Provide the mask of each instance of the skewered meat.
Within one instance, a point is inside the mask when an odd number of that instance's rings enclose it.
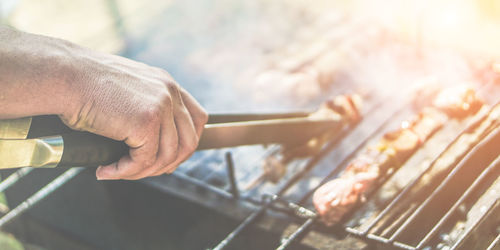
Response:
[[[330,226],[339,221],[351,208],[359,199],[364,200],[364,195],[367,191],[369,185],[376,180],[378,173],[372,172],[363,173],[345,178],[339,178],[329,182],[319,188],[314,195],[314,200],[316,205],[316,209],[321,216],[326,225]],[[376,170],[376,168],[371,168],[372,170]]]
[[[473,109],[477,110],[476,106],[480,106],[481,102],[475,97],[475,93],[463,88],[444,89],[437,95],[434,103],[435,107],[425,108],[412,122],[404,121],[401,128],[392,132],[386,133],[376,146],[367,148],[350,163],[339,177],[321,186],[313,195],[313,202],[325,225],[332,225],[336,223],[359,202],[364,200],[364,196],[372,191],[380,177],[391,171],[395,168],[399,168],[430,136],[440,128],[447,118],[446,114],[451,117],[463,117],[463,114],[459,114],[459,110],[464,113],[470,114]],[[469,109],[464,109],[463,103],[469,103]]]
[[[430,192],[435,189],[463,157],[497,125],[500,118],[500,105],[496,105],[490,113],[483,118],[481,114],[481,118],[472,123],[464,134],[463,134],[445,150],[435,162],[429,167],[429,171],[423,175],[419,182],[412,187],[407,197],[413,197],[410,199],[402,199],[395,208],[383,218],[380,221],[374,228],[375,231],[388,224],[392,224],[398,216],[415,202],[415,203],[428,196]]]

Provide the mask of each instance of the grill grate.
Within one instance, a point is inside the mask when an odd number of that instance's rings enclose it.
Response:
[[[368,113],[375,112],[384,113],[386,118],[377,126],[373,128],[367,136],[361,137],[357,144],[351,143],[343,158],[318,182],[296,198],[296,203],[289,202],[288,192],[305,180],[311,173],[331,151],[341,147],[346,138],[353,134],[361,124],[356,124],[336,138],[317,155],[307,160],[297,161],[298,170],[293,173],[275,189],[275,195],[262,194],[265,190],[258,187],[253,190],[241,190],[242,180],[250,181],[255,172],[235,165],[233,157],[248,154],[248,149],[238,149],[228,153],[221,150],[208,151],[184,165],[182,171],[176,171],[170,179],[178,180],[170,185],[177,186],[190,184],[198,194],[214,194],[218,199],[205,199],[212,202],[221,198],[238,202],[242,211],[251,211],[239,226],[227,235],[214,249],[223,249],[248,228],[259,222],[266,214],[279,215],[289,221],[290,219],[300,224],[297,229],[281,240],[277,249],[286,249],[304,237],[314,228],[323,231],[316,221],[316,214],[307,208],[309,199],[317,188],[339,174],[347,163],[365,146],[389,127],[394,117],[405,116],[411,102],[407,95],[399,95],[404,104],[388,113],[381,103],[374,103]],[[435,200],[440,198],[444,190],[448,188],[470,163],[484,148],[500,136],[500,128],[496,119],[482,133],[481,140],[474,144],[456,160],[454,167],[446,178],[417,206],[412,207],[395,222],[393,227],[382,231],[376,226],[405,200],[412,190],[431,169],[434,164],[464,135],[479,127],[500,105],[496,105],[482,113],[448,143],[444,149],[430,163],[426,169],[397,193],[387,206],[379,212],[375,218],[361,227],[351,226],[340,226],[335,229],[335,234],[345,232],[371,243],[387,245],[402,249],[421,249],[429,245],[447,225],[465,202],[482,189],[481,185],[492,176],[498,176],[500,168],[500,156],[496,158],[484,168],[445,213],[416,243],[409,243],[399,238],[412,230],[412,224],[426,212]],[[81,172],[81,168],[75,168],[61,175],[0,219],[2,225],[14,219]],[[496,202],[490,203],[485,210],[454,243],[452,249],[460,248],[471,234],[493,210],[498,209],[498,194]],[[0,187],[5,190],[31,171],[28,167],[17,171],[0,183]],[[225,160],[213,166],[208,174],[203,175],[197,172],[204,162],[221,158]],[[170,192],[165,186],[163,178],[153,178],[148,184],[164,188]],[[368,197],[369,199],[395,173],[390,173]],[[263,158],[277,151],[277,147],[270,147],[260,156]],[[213,183],[211,179],[218,178],[225,168],[226,180]],[[498,245],[498,237],[488,245],[492,249]],[[234,208],[234,202],[228,205],[217,203],[217,206]],[[355,210],[347,216],[350,221],[355,216]],[[481,89],[486,92],[492,86],[488,85]],[[240,169],[248,170],[248,173],[239,173]],[[184,188],[177,189],[186,192]],[[248,213],[244,212],[238,217]]]
[[[407,244],[397,240],[398,237],[409,230],[411,223],[422,214],[429,205],[431,201],[436,199],[445,187],[449,186],[453,179],[473,156],[476,156],[479,150],[497,137],[500,131],[496,122],[490,127],[483,137],[481,141],[475,144],[460,161],[460,162],[445,179],[419,207],[414,209],[408,214],[403,215],[407,218],[399,228],[389,237],[378,235],[374,233],[369,233],[381,219],[403,199],[408,193],[429,170],[432,165],[464,134],[472,130],[485,120],[486,116],[491,113],[498,104],[497,104],[484,115],[472,122],[467,128],[460,132],[432,162],[426,170],[404,188],[376,218],[362,231],[358,230],[353,227],[345,227],[345,231],[367,241],[388,245],[403,249],[421,249],[429,243],[450,219],[464,201],[471,196],[485,179],[494,176],[498,176],[498,167],[500,158],[495,159],[466,190],[463,195],[459,198],[445,214],[419,242],[415,245]],[[251,214],[214,249],[221,249],[228,245],[231,241],[247,227],[256,222],[267,210],[272,209],[272,202],[263,204],[258,210]],[[315,217],[311,217],[301,224],[296,231],[292,232],[288,237],[282,239],[281,244],[277,249],[285,249],[309,232],[313,227],[315,223]],[[374,137],[377,132],[386,126],[387,120],[370,136],[362,143],[352,151],[352,153],[333,169],[333,171],[324,178],[317,187],[324,183],[332,177],[337,175],[341,170],[340,166],[345,165],[350,158],[361,148],[365,145],[369,138]],[[468,232],[464,233],[462,237],[458,239],[451,249],[456,249],[470,232],[477,225],[473,225]],[[304,204],[310,197],[316,188],[313,188],[299,200],[298,204]],[[286,184],[284,189],[280,190],[279,195],[283,194],[297,180],[292,178],[293,180]],[[489,213],[485,212],[477,221],[476,224]],[[496,239],[491,244],[490,248],[497,244],[498,239]],[[299,179],[303,172],[296,175]],[[317,161],[311,161],[313,167]],[[488,212],[492,209],[493,205],[488,208]],[[404,108],[395,112],[401,112]],[[307,171],[308,167],[303,169]]]
[[[277,249],[286,249],[304,237],[314,228],[323,231],[316,221],[316,214],[307,208],[309,199],[317,188],[339,174],[347,163],[365,146],[389,127],[394,117],[405,115],[411,103],[406,95],[400,95],[400,100],[405,100],[404,104],[388,113],[380,103],[374,103],[368,112],[386,113],[386,118],[355,144],[351,143],[343,158],[317,183],[296,198],[296,203],[289,202],[288,192],[305,180],[311,173],[331,151],[340,147],[347,137],[353,134],[360,124],[355,125],[336,138],[317,155],[307,160],[297,161],[298,170],[293,173],[275,190],[274,195],[262,194],[264,189],[241,190],[242,180],[251,180],[252,171],[235,165],[233,157],[248,154],[248,150],[242,149],[225,152],[219,150],[209,151],[184,165],[182,171],[176,171],[173,175],[177,182],[170,184],[174,186],[191,184],[197,193],[209,193],[223,199],[237,201],[242,211],[251,211],[239,226],[227,235],[214,249],[223,249],[248,228],[259,222],[266,214],[279,215],[289,221],[293,220],[300,224],[297,229],[281,240]],[[439,154],[430,163],[427,168],[403,188],[375,218],[359,228],[355,226],[340,226],[335,229],[335,234],[345,232],[371,243],[386,245],[402,249],[422,249],[429,245],[454,217],[463,204],[482,190],[482,186],[486,179],[499,175],[500,166],[500,157],[497,157],[485,166],[478,166],[484,168],[444,214],[415,244],[399,239],[412,230],[412,224],[426,212],[435,200],[440,198],[444,190],[449,189],[457,177],[469,166],[468,162],[475,161],[479,153],[500,137],[500,128],[497,120],[492,121],[482,134],[481,138],[457,159],[451,172],[444,179],[418,206],[413,206],[394,223],[395,227],[380,231],[376,226],[406,199],[412,190],[431,169],[434,164],[464,135],[479,127],[500,105],[496,104],[488,110],[479,114],[470,124],[454,137]],[[1,226],[14,219],[81,172],[81,168],[74,168],[64,173],[4,216],[0,220]],[[489,215],[498,209],[499,198],[497,194],[496,202],[490,202],[483,213],[456,240],[451,249],[460,248],[471,234]],[[29,167],[17,171],[0,183],[0,187],[4,190],[8,188],[30,172]],[[208,174],[202,175],[197,172],[203,162],[220,158],[225,160],[216,164]],[[166,188],[162,178],[154,178],[148,184]],[[369,199],[395,173],[390,173],[368,197]],[[227,180],[213,184],[211,180],[218,177],[225,170]],[[260,156],[263,158],[275,152],[278,147],[270,147]],[[491,250],[498,245],[498,236],[488,246]],[[234,202],[228,205],[218,203],[217,206],[234,207]],[[354,211],[347,216],[350,221],[355,216]],[[238,175],[239,169],[244,169],[249,172]],[[481,91],[488,91],[491,85],[486,85]],[[172,192],[167,187],[166,191]]]

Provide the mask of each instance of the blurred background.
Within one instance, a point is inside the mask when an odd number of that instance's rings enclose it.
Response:
[[[168,71],[211,112],[224,112],[275,111],[316,106],[335,90],[331,82],[340,81],[355,85],[361,92],[366,83],[391,88],[405,88],[404,82],[415,81],[424,76],[437,77],[449,82],[473,79],[472,67],[500,60],[500,0],[429,0],[411,1],[389,0],[382,1],[364,0],[318,0],[314,1],[302,0],[166,0],[162,1],[144,0],[0,0],[0,19],[3,24],[28,32],[61,38],[103,52],[117,54],[163,68]],[[304,64],[303,59],[333,44],[342,44],[335,47],[335,60],[328,63],[336,71],[328,76],[328,84],[311,80],[309,71],[294,72],[293,77],[283,76],[282,71]],[[0,249],[43,249],[6,234],[0,236]]]

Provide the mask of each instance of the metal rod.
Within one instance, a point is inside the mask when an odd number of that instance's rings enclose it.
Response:
[[[499,200],[495,201],[497,202],[492,203],[482,215],[474,224],[474,225],[470,227],[463,233],[463,237],[462,237],[458,240],[455,243],[450,249],[457,249],[463,242],[466,238],[466,236],[470,235],[470,234],[486,217],[497,205],[498,207]]]
[[[345,125],[345,121],[339,117],[316,119],[306,117],[302,118],[294,118],[237,122],[206,124],[199,142],[197,150],[201,150],[250,145],[274,144],[297,145],[306,142],[312,138],[320,135],[327,131],[332,131],[339,130]]]
[[[393,242],[393,245],[402,249],[413,250],[418,249],[416,248],[400,242]]]
[[[290,246],[293,242],[294,242],[302,235],[309,231],[310,227],[311,228],[315,221],[316,220],[311,218],[307,220],[304,223],[288,237],[283,239],[281,242],[281,245],[277,248],[275,249],[279,250],[283,250]]]
[[[223,123],[248,121],[263,120],[281,119],[307,117],[313,112],[311,111],[297,111],[299,112],[294,112],[272,113],[250,113],[244,114],[240,113],[230,114],[210,114],[207,123],[208,124]]]
[[[489,165],[473,183],[463,194],[460,198],[447,212],[431,230],[419,243],[416,248],[421,248],[434,236],[443,225],[453,214],[457,209],[465,200],[482,182],[485,179],[493,173],[499,170],[500,162],[500,155]]]
[[[225,157],[227,169],[228,179],[230,186],[230,191],[234,198],[238,199],[240,195],[235,176],[234,162],[232,157],[232,153],[230,152],[226,152]]]
[[[265,213],[265,212],[274,200],[272,199],[266,199],[263,206],[262,206],[256,211],[252,213],[236,228],[221,241],[217,246],[212,249],[215,250],[221,250],[228,246],[234,239],[237,236],[247,227],[253,223],[256,220],[263,214]]]
[[[81,167],[76,168],[72,168],[68,170],[56,178],[38,191],[20,204],[5,215],[0,218],[0,228],[32,207],[52,193],[67,182],[73,178],[85,169]]]
[[[497,234],[497,236],[489,246],[487,249],[488,250],[494,250],[496,246],[497,247],[500,246],[500,234]],[[500,71],[500,64],[499,66],[499,73]]]
[[[212,185],[206,183],[195,178],[189,176],[183,173],[179,172],[176,171],[171,174],[177,178],[181,179],[192,184],[193,185],[197,186],[221,196],[227,198],[233,198],[233,195],[225,190],[216,187]]]
[[[389,238],[392,243],[417,217],[418,215],[422,213],[423,209],[427,207],[430,203],[437,195],[437,194],[441,192],[455,175],[463,168],[470,159],[473,156],[492,140],[494,140],[500,133],[500,127],[497,127],[494,131],[490,133],[487,137],[473,148],[460,162],[457,167],[454,168],[450,173],[443,181],[423,203],[418,207],[395,233]]]
[[[16,183],[22,178],[31,172],[34,168],[26,167],[27,168],[22,168],[10,175],[4,180],[0,182],[0,192],[3,192],[14,184]]]

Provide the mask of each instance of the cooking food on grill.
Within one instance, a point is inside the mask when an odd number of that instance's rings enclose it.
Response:
[[[493,107],[489,113],[482,115],[470,125],[466,131],[462,134],[440,155],[438,159],[431,164],[428,171],[420,179],[409,191],[405,197],[412,197],[410,198],[401,200],[395,208],[389,213],[375,226],[374,230],[388,224],[393,224],[400,215],[415,203],[427,197],[442,181],[467,153],[476,145],[481,141],[497,126],[500,119],[500,104]],[[479,112],[481,114],[484,109]]]
[[[344,127],[354,123],[361,119],[360,111],[361,103],[361,97],[355,94],[351,95],[340,95],[332,98],[322,104],[320,108],[309,116],[310,117],[316,119],[329,118],[338,120],[342,124],[339,129],[334,129],[316,137],[311,139],[302,145],[285,146],[280,150],[281,155],[271,155],[264,160],[263,171],[266,179],[274,183],[278,182],[283,177],[286,172],[286,167],[288,163],[297,158],[306,157],[313,155],[319,152],[324,145],[340,133]]]
[[[403,122],[400,129],[385,134],[378,144],[367,148],[350,163],[339,177],[323,185],[314,193],[313,202],[325,225],[332,225],[338,222],[358,202],[363,201],[366,194],[370,193],[382,176],[396,168],[400,167],[429,137],[441,127],[448,117],[462,117],[481,106],[481,102],[476,97],[474,91],[468,88],[455,87],[450,89],[445,89],[438,93],[432,107],[424,108],[411,122],[407,121]]]

